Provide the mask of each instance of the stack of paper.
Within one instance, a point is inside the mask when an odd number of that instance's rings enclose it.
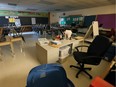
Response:
[[[59,41],[54,41],[56,40],[52,41],[51,40],[51,44],[60,45],[62,43]]]
[[[38,40],[40,45],[48,45],[49,43],[49,41],[45,38],[39,38]]]

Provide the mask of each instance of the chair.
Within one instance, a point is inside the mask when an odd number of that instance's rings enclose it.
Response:
[[[97,76],[96,76],[92,81],[89,87],[114,87],[114,86],[103,79],[101,77]]]
[[[85,64],[95,65],[99,65],[101,60],[103,57],[105,53],[112,43],[111,39],[107,38],[108,37],[97,35],[99,36],[96,36],[92,43],[91,42],[90,46],[83,46],[85,45],[81,46],[78,46],[76,47],[77,51],[73,52],[74,59],[77,61],[80,67],[72,65],[70,65],[70,67],[74,67],[80,70],[78,72],[76,75],[77,79],[78,77],[78,75],[82,72],[86,73],[90,78],[91,80],[92,78],[92,76],[85,70],[91,70],[91,68],[85,68]],[[87,52],[83,52],[78,50],[79,47],[88,47],[88,48]]]
[[[66,73],[64,69],[61,65],[57,64],[45,64],[38,66],[32,69],[29,74],[27,80],[27,86],[25,87],[75,87],[71,81],[67,78]]]

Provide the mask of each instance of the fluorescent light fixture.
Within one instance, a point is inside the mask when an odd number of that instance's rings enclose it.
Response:
[[[8,17],[10,16],[5,16],[6,19],[10,18]]]

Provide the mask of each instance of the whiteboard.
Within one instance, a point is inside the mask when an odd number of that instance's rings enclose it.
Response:
[[[99,30],[98,25],[98,21],[93,21],[92,26],[93,24],[93,37],[99,35]]]
[[[36,19],[35,18],[31,18],[32,24],[36,24]]]

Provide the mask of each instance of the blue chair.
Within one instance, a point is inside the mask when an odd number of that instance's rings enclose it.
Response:
[[[75,87],[71,81],[67,78],[66,73],[64,69],[61,65],[57,64],[45,64],[38,66],[32,69],[29,73],[27,80],[27,86],[25,87]]]

